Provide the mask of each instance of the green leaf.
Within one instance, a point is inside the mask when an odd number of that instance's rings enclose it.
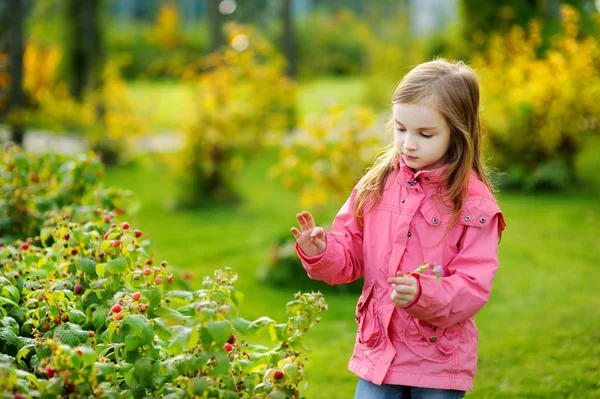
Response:
[[[153,319],[156,332],[156,333],[160,339],[165,340],[169,340],[171,337],[171,331],[167,326],[165,322],[159,317],[157,317]]]
[[[149,308],[152,309],[156,308],[160,303],[161,302],[161,298],[162,296],[161,291],[156,288],[150,288],[152,289],[143,290],[142,293],[148,300],[149,302]]]
[[[35,344],[29,344],[24,346],[19,350],[19,351],[16,356],[17,361],[28,358],[28,356],[35,352]]]
[[[169,343],[169,347],[170,353],[176,356],[181,354],[183,352],[183,348],[186,347],[192,330],[190,327],[183,326],[179,325],[181,326],[176,326],[172,328],[173,332],[174,332],[172,338]]]
[[[146,344],[147,343],[145,338],[139,336],[134,334],[130,334],[125,337],[125,349],[128,351],[132,351]]]
[[[125,272],[127,268],[128,264],[127,260],[123,257],[118,257],[120,258],[109,260],[107,264],[109,272],[112,274],[119,274]]]
[[[79,348],[82,352],[83,354],[82,358],[83,362],[86,366],[90,366],[94,364],[96,362],[97,356],[96,352],[91,348],[87,346],[83,346]]]
[[[96,265],[96,272],[99,277],[102,278],[105,276],[106,268],[106,264],[104,263],[99,263],[97,264]]]
[[[161,307],[156,309],[155,314],[159,316],[170,326],[180,324],[184,321],[190,317],[184,316],[177,311],[166,307]]]
[[[104,376],[113,375],[116,373],[116,365],[111,363],[104,363],[96,362],[95,364],[96,368],[100,371],[100,375]]]
[[[148,319],[144,316],[140,314],[132,314],[134,315],[129,315],[125,317],[123,323],[129,326],[134,333],[138,335],[141,335],[144,328],[148,323],[149,325]]]
[[[33,371],[40,363],[38,356],[35,353],[30,359],[30,367]]]
[[[72,323],[77,324],[84,324],[87,320],[87,316],[82,312],[78,310],[72,310],[71,309],[69,318]]]
[[[226,321],[212,321],[207,323],[206,328],[214,341],[220,346],[227,342],[230,338],[233,332],[230,322]]]
[[[152,363],[149,359],[143,358],[136,361],[133,370],[133,374],[137,381],[141,383],[145,382],[149,382],[151,380],[152,370]]]
[[[87,275],[90,277],[95,277],[97,276],[96,271],[96,263],[93,259],[84,257],[79,257],[78,261],[78,265],[81,270]]]
[[[248,333],[251,323],[251,322],[242,318],[236,318],[233,322],[234,328],[238,331],[245,335]]]
[[[106,307],[103,306],[96,308],[92,314],[92,322],[96,330],[99,330],[104,324],[108,315],[109,311],[110,310]]]
[[[43,227],[40,232],[40,239],[43,245],[46,246],[48,245],[46,243],[48,239],[49,238],[51,237],[52,229],[51,227]]]
[[[16,303],[20,302],[20,293],[18,289],[12,285],[5,285],[2,289],[2,296],[7,297]]]
[[[65,329],[58,331],[54,334],[59,337],[59,341],[62,343],[73,347],[79,345],[79,340],[76,333],[74,331],[68,330],[63,330]]]

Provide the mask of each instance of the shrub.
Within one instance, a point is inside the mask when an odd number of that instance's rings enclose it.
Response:
[[[357,106],[345,109],[335,105],[328,109],[326,114],[309,119],[301,124],[300,128],[285,138],[281,147],[279,161],[271,170],[271,176],[280,180],[285,187],[299,193],[302,205],[316,207],[320,210],[331,201],[341,204],[346,200],[354,186],[363,174],[366,167],[372,164],[374,157],[385,145],[383,130],[376,116],[369,109]]]
[[[354,75],[363,72],[368,61],[368,53],[367,48],[372,38],[369,27],[349,10],[341,10],[334,13],[320,12],[313,13],[298,22],[298,30],[299,76],[306,78],[327,75]]]
[[[179,201],[180,205],[192,205],[215,200],[227,201],[237,199],[234,183],[237,174],[243,166],[245,161],[255,155],[266,145],[277,142],[279,136],[288,128],[295,99],[294,86],[284,75],[284,60],[253,29],[231,24],[228,29],[230,46],[212,54],[204,60],[203,67],[199,74],[191,65],[185,77],[196,81],[197,104],[192,123],[185,129],[186,139],[183,151],[176,166],[181,186]]]
[[[193,291],[174,289],[175,279],[166,261],[155,264],[147,241],[142,233],[107,209],[97,209],[86,216],[82,222],[74,221],[69,214],[54,213],[45,220],[39,236],[0,245],[0,392],[14,396],[86,398],[90,397],[177,398],[219,397],[224,398],[300,398],[299,388],[305,383],[302,336],[319,321],[319,313],[327,308],[321,293],[296,294],[295,299],[287,304],[288,320],[280,324],[265,316],[251,322],[240,317],[240,294],[234,287],[237,276],[229,269],[215,271],[214,276],[203,278],[200,289]],[[247,339],[266,332],[271,339],[271,347],[252,344]]]
[[[0,242],[7,242],[20,238],[32,237],[40,234],[45,219],[53,213],[60,212],[76,219],[87,217],[98,207],[108,209],[120,213],[131,213],[136,211],[138,204],[131,191],[114,188],[104,188],[101,183],[104,171],[104,167],[97,156],[93,154],[83,155],[77,158],[51,153],[45,154],[25,153],[15,146],[9,146],[0,155],[0,185],[2,192],[0,203]]]
[[[573,177],[575,160],[585,138],[600,132],[597,98],[600,94],[600,46],[594,37],[580,37],[577,25],[578,15],[571,7],[562,7],[563,18],[562,35],[554,37],[551,46],[543,56],[538,56],[541,25],[537,22],[532,23],[527,34],[520,27],[515,27],[505,36],[493,36],[488,51],[476,58],[474,64],[480,75],[483,108],[482,115],[484,125],[489,134],[489,143],[495,165],[513,175],[510,180],[519,187],[549,187],[548,182],[554,187],[563,187]]]

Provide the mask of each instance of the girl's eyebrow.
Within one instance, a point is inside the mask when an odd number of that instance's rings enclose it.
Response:
[[[437,127],[423,127],[421,128],[417,128],[417,130],[437,130]],[[400,122],[401,121],[395,120],[396,123],[404,126],[405,125]]]

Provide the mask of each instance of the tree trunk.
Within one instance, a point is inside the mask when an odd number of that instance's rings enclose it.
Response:
[[[286,72],[289,77],[292,78],[296,77],[297,67],[296,50],[293,25],[292,0],[283,0],[283,5],[281,11],[281,15],[283,28],[282,39],[282,47],[284,50],[285,55],[287,59],[287,65]]]
[[[104,61],[105,60],[100,19],[100,14],[101,0],[69,0],[67,12],[69,21],[72,21],[70,36],[71,43],[71,74],[72,78],[70,86],[71,93],[76,99],[82,100],[85,88],[96,89],[102,85],[102,77]]]
[[[220,0],[208,0],[208,18],[210,29],[211,51],[215,51],[224,44],[224,40],[222,30],[222,19],[220,14],[219,7]]]
[[[23,0],[8,0],[9,30],[9,39],[8,43],[9,49],[10,79],[10,89],[8,103],[9,109],[18,110],[24,108],[25,104],[25,98],[22,85],[23,81],[23,65],[24,45],[23,41],[24,13],[24,9]],[[24,133],[24,128],[22,124],[17,123],[11,126],[13,140],[17,145],[22,146]]]

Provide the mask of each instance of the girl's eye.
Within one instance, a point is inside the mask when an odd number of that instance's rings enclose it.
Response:
[[[406,132],[406,129],[402,128],[397,126],[396,129],[400,132]]]
[[[421,136],[425,138],[430,138],[433,136],[429,135],[428,135],[421,133]]]

